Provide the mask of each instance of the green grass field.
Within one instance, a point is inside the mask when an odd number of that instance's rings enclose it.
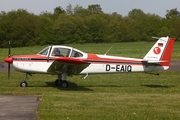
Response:
[[[139,73],[129,73],[109,74],[105,74],[89,75],[85,80],[78,76],[69,77],[68,79],[71,83],[69,89],[63,89],[54,86],[54,81],[56,78],[56,76],[48,75],[42,75],[36,74],[28,78],[27,82],[29,87],[25,88],[19,88],[19,83],[24,79],[24,74],[17,72],[12,72],[9,81],[7,78],[7,74],[2,72],[0,74],[1,83],[0,84],[0,94],[25,95],[41,95],[41,100],[39,106],[37,110],[37,116],[39,120],[58,120],[56,119],[65,120],[102,120],[163,120],[176,120],[180,120],[180,71],[161,71],[159,76],[151,74]],[[68,45],[79,49],[85,52],[103,54],[112,46],[114,47],[109,51],[108,55],[114,55],[141,58],[147,53],[154,43],[116,43],[112,44],[96,44]],[[46,46],[37,46],[33,47],[13,48],[11,53],[14,55],[19,54],[31,54],[39,52],[39,51]],[[180,60],[180,43],[175,43],[175,46],[172,60]],[[0,49],[0,62],[7,56],[7,49]]]

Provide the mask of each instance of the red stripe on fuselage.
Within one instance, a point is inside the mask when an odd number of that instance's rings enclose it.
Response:
[[[112,58],[108,57],[110,58],[106,58],[100,57],[95,54],[88,54],[88,58],[84,60],[87,62],[97,64],[121,64],[136,65],[141,65],[145,63],[142,63],[142,60],[128,60],[124,59]]]
[[[95,64],[116,64],[125,65],[140,66],[159,66],[158,64],[150,63],[145,62],[147,61],[142,61],[141,59],[133,60],[127,60],[129,59],[128,57],[126,61],[125,57],[124,59],[112,58],[102,58],[98,56],[95,54],[88,54],[88,58],[84,61]]]

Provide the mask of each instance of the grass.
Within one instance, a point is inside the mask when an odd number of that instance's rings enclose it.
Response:
[[[28,79],[29,87],[25,88],[20,88],[19,83],[23,78],[23,74],[16,72],[12,72],[10,80],[7,80],[6,74],[0,72],[1,80],[0,94],[31,95],[41,95],[42,99],[39,106],[37,111],[38,115],[38,119],[45,119],[49,120],[62,119],[78,120],[91,119],[97,120],[106,119],[122,119],[162,119],[180,119],[180,105],[179,101],[180,97],[179,92],[180,92],[179,71],[163,71],[165,72],[160,72],[160,76],[152,75],[141,73],[110,74],[96,75],[91,75],[85,80],[80,78],[80,76],[76,76],[69,78],[71,84],[69,89],[61,89],[54,86],[54,81],[56,78],[56,76],[46,75],[35,75]]]
[[[68,79],[71,83],[69,89],[63,89],[54,86],[54,81],[57,76],[47,75],[42,75],[36,74],[28,78],[28,83],[29,87],[25,88],[20,88],[19,83],[24,79],[24,74],[17,72],[12,72],[9,80],[7,80],[7,74],[2,72],[0,74],[1,83],[0,84],[0,94],[27,95],[42,95],[41,100],[39,106],[37,110],[37,116],[39,120],[55,120],[59,119],[64,120],[82,120],[86,119],[97,120],[110,120],[108,119],[117,120],[132,120],[141,119],[146,120],[150,119],[157,120],[161,119],[166,120],[176,120],[180,119],[180,80],[180,76],[179,71],[161,71],[159,76],[150,74],[140,73],[99,74],[95,75],[89,75],[85,80],[78,76],[68,77]],[[74,45],[69,45],[77,48],[86,52],[104,54],[112,45],[113,47],[108,54],[141,58],[146,54],[153,44],[154,43],[119,43],[117,44],[96,44]],[[46,46],[34,46],[36,47],[12,48],[12,54],[29,54],[36,53],[40,50]],[[180,60],[179,54],[180,44],[176,43],[173,55],[173,60]],[[4,53],[6,49],[0,49],[1,60],[7,55]]]

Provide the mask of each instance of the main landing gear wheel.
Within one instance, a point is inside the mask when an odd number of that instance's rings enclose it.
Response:
[[[69,83],[66,81],[62,81],[61,86],[63,88],[68,88],[69,87]]]
[[[56,81],[55,79],[55,86],[60,86],[62,81],[62,80],[57,79]]]
[[[63,88],[68,88],[69,86],[69,82],[65,80],[61,80],[57,79],[55,82],[55,86],[59,86]]]
[[[24,81],[20,83],[20,87],[27,87],[28,85],[26,81]]]

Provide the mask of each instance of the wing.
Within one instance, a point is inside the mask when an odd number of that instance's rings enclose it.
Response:
[[[55,58],[54,62],[51,64],[47,71],[48,72],[53,74],[66,73],[69,75],[76,75],[78,74],[88,66],[89,66],[90,63],[85,62],[83,59],[77,58],[61,57],[57,57],[59,58]]]

